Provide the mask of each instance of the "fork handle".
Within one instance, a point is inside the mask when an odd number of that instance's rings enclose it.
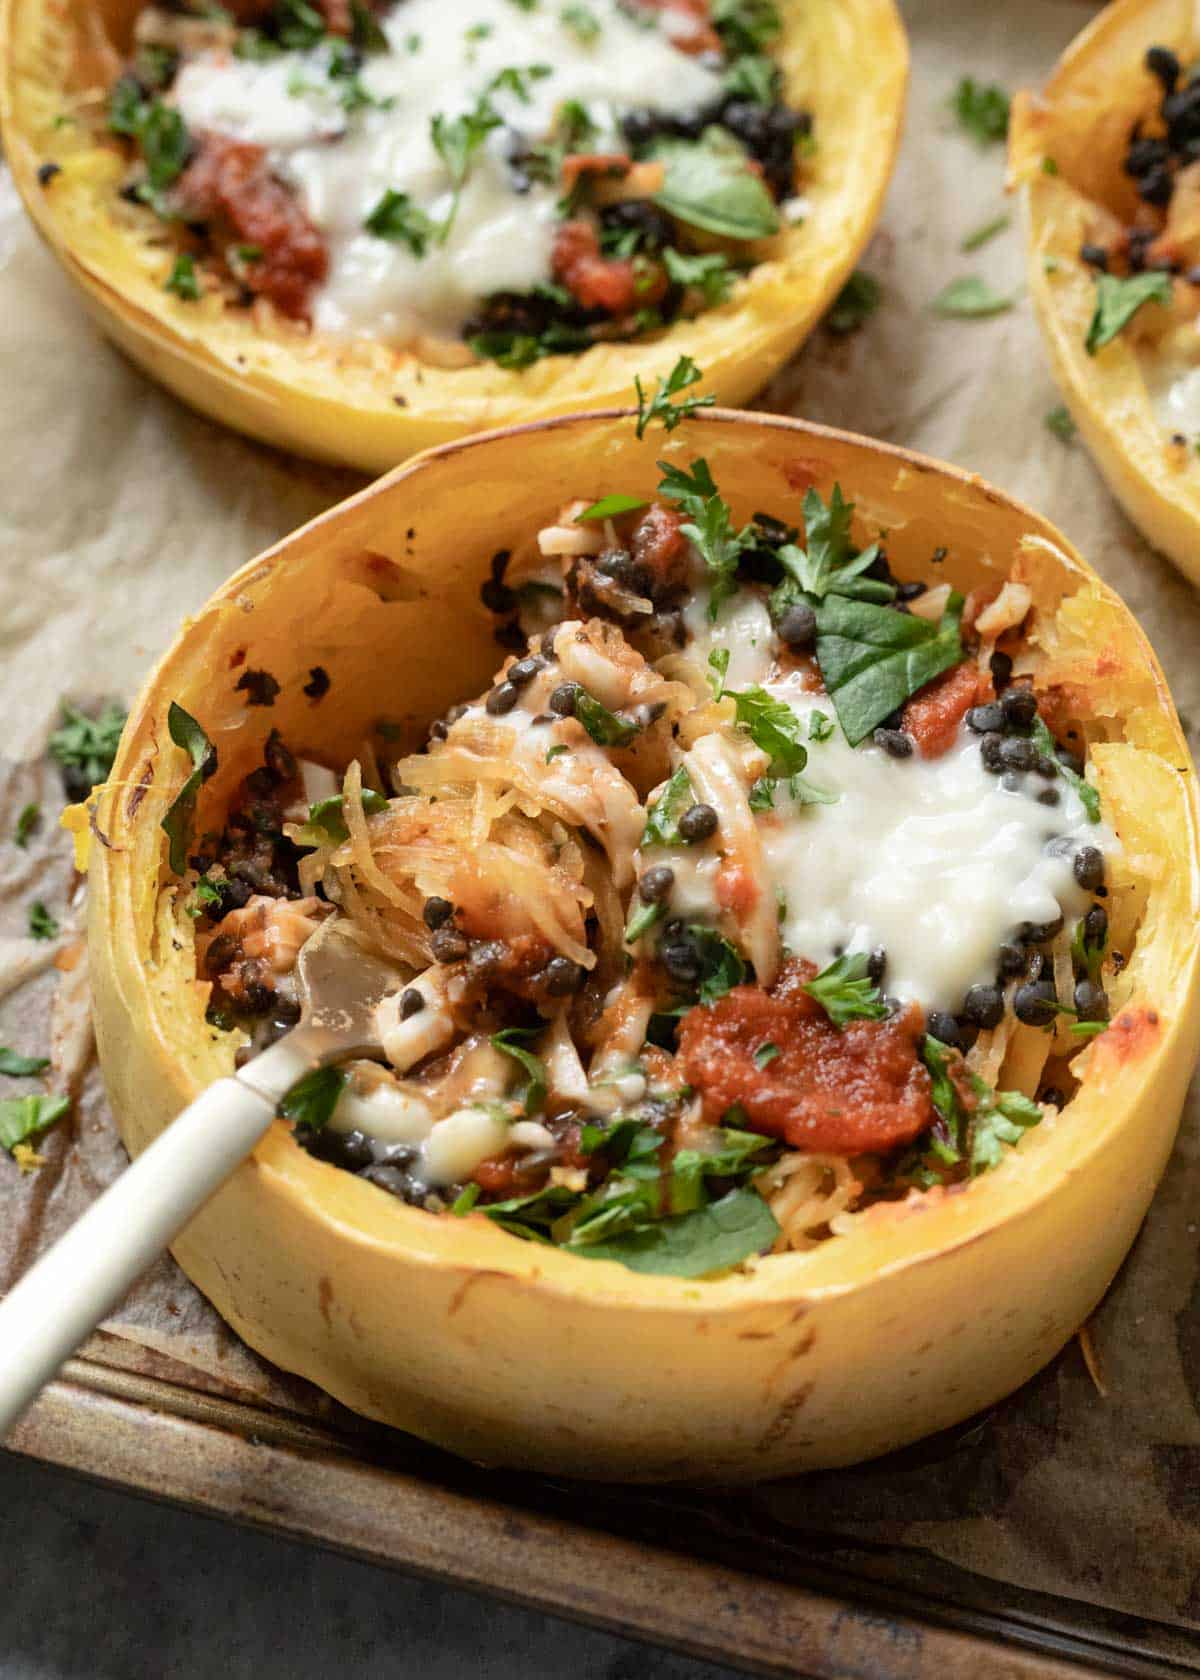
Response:
[[[282,1041],[238,1075],[220,1079],[184,1110],[28,1271],[0,1303],[0,1441],[47,1382],[265,1134],[283,1094],[312,1063]]]

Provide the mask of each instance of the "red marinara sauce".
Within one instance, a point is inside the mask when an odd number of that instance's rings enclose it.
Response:
[[[915,1004],[882,1021],[854,1020],[839,1030],[802,986],[818,972],[812,963],[791,958],[772,989],[737,986],[711,1006],[696,1006],[681,1020],[679,1056],[688,1081],[702,1096],[706,1118],[717,1123],[731,1106],[741,1105],[749,1128],[784,1140],[789,1146],[809,1152],[846,1155],[886,1151],[911,1141],[934,1121],[930,1079],[917,1051],[923,1028],[923,1014]],[[769,1044],[779,1052],[759,1068],[754,1056]]]
[[[320,233],[313,227],[293,193],[270,173],[263,147],[210,134],[203,137],[198,152],[180,179],[177,194],[191,216],[214,221],[232,232],[233,238],[262,253],[246,266],[246,282],[254,292],[267,297],[282,314],[295,318],[307,317],[310,288],[325,278],[329,259]]]
[[[941,756],[953,745],[961,722],[967,711],[980,701],[980,671],[972,660],[965,660],[925,685],[903,706],[902,729],[914,738],[921,756],[928,759]]]

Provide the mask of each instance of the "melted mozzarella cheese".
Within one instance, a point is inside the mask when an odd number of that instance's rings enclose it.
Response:
[[[390,50],[366,57],[359,80],[374,100],[386,103],[345,115],[328,74],[328,51],[291,52],[260,62],[207,52],[184,64],[171,95],[192,132],[217,131],[267,148],[272,168],[296,188],[307,215],[326,237],[330,260],[328,278],[315,297],[314,325],[322,331],[402,340],[424,330],[457,333],[481,297],[497,291],[527,291],[550,277],[559,183],[535,183],[518,196],[507,162],[516,135],[535,145],[552,132],[558,108],[569,99],[583,104],[600,130],[595,149],[620,149],[619,118],[638,106],[682,114],[712,103],[720,95],[720,75],[677,50],[664,30],[637,23],[612,0],[588,0],[600,32],[586,42],[563,21],[560,6],[546,4],[527,12],[507,0],[472,0],[468,8],[438,0],[403,0],[382,21]],[[545,66],[547,75],[523,77],[524,99],[507,86],[488,95],[505,124],[488,136],[469,175],[449,238],[418,257],[399,241],[376,238],[363,222],[388,190],[403,193],[435,222],[448,216],[453,183],[431,140],[434,116],[452,120],[469,111],[501,71]]]
[[[823,967],[842,950],[868,951],[882,945],[887,954],[885,991],[905,1001],[916,1000],[927,1009],[959,1010],[970,985],[994,980],[998,948],[1022,923],[1045,924],[1084,913],[1092,898],[1075,884],[1071,856],[1083,844],[1112,849],[1112,832],[1090,822],[1078,796],[1061,777],[1054,782],[1061,803],[1043,806],[1032,795],[1049,784],[1031,773],[1014,792],[983,768],[978,737],[963,726],[952,749],[938,758],[895,759],[871,744],[852,750],[839,727],[825,743],[810,743],[806,779],[839,795],[836,803],[795,806],[781,799],[776,815],[759,819],[770,879],[785,904],[781,927],[785,945]],[[785,680],[767,686],[803,717],[830,704]]]

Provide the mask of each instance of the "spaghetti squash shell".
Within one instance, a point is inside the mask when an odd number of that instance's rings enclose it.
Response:
[[[653,383],[686,351],[705,369],[703,388],[725,403],[744,403],[795,352],[846,281],[874,226],[898,150],[908,69],[907,40],[893,0],[781,0],[784,28],[775,54],[795,99],[813,114],[817,146],[806,163],[804,223],[785,228],[725,304],[673,326],[653,342],[597,345],[579,356],[553,356],[517,372],[487,362],[450,370],[368,339],[341,342],[223,305],[215,293],[189,303],[162,289],[172,261],[165,240],[146,236],[147,214],[130,215],[115,197],[126,166],[120,149],[72,118],[77,110],[97,111],[131,33],[140,0],[2,0],[0,7],[0,126],[14,180],[33,219],[101,327],[131,359],[197,410],[264,441],[318,459],[381,473],[416,451],[483,429],[629,399],[635,374]]]
[[[1138,202],[1131,183],[1120,171],[1121,158],[1134,124],[1155,110],[1163,89],[1143,64],[1147,48],[1156,44],[1172,48],[1185,64],[1200,57],[1200,15],[1190,0],[1115,0],[1071,43],[1042,94],[1021,93],[1014,99],[1010,129],[1010,176],[1022,200],[1030,294],[1054,375],[1076,425],[1114,495],[1144,536],[1194,582],[1200,583],[1200,462],[1193,437],[1174,442],[1155,416],[1137,345],[1142,329],[1163,326],[1163,310],[1150,304],[1136,318],[1134,327],[1089,356],[1085,342],[1096,299],[1095,279],[1078,256],[1097,205],[1131,221]]]
[[[629,416],[599,412],[498,432],[425,454],[245,565],[182,630],[132,709],[111,778],[94,800],[89,935],[100,1051],[113,1110],[134,1156],[205,1086],[232,1066],[232,1039],[206,1025],[190,932],[159,825],[188,768],[165,728],[173,699],[200,718],[219,751],[219,771],[202,791],[197,829],[209,829],[274,727],[296,751],[343,763],[384,712],[411,744],[448,705],[486,687],[498,655],[478,592],[494,550],[516,546],[570,498],[619,490],[652,496],[662,460],[707,459],[738,520],[840,482],[868,529],[884,528],[897,574],[915,576],[942,546],[946,578],[962,589],[1007,575],[1016,557],[1035,594],[1042,642],[1087,720],[1092,771],[1123,850],[1109,865],[1113,901],[1137,906],[1139,934],[1113,990],[1114,1025],[1080,1054],[1075,1097],[968,1188],[880,1206],[810,1252],[773,1255],[713,1282],[648,1276],[513,1238],[483,1217],[433,1216],[303,1152],[280,1122],[173,1245],[181,1266],[251,1347],[359,1411],[479,1460],[610,1479],[742,1481],[865,1459],[954,1423],[1005,1396],[1047,1362],[1092,1312],[1132,1242],[1170,1150],[1197,1047],[1197,802],[1190,759],[1156,659],[1130,613],[1051,526],[969,475],[882,445],[793,421],[716,410],[638,442]],[[274,707],[248,707],[233,685],[244,668],[267,668],[282,686]],[[302,692],[318,663],[332,684],[317,703]]]

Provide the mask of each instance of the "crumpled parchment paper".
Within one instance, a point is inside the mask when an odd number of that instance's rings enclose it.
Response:
[[[237,564],[358,485],[358,478],[286,459],[196,418],[126,365],[95,333],[0,176],[0,711],[5,725],[0,778],[0,837],[31,797],[56,810],[62,795],[42,753],[61,696],[131,698],[146,668],[178,624]],[[955,1447],[738,1495],[740,1520],[806,1547],[905,1548],[912,1581],[983,1577],[998,1608],[1009,1586],[1068,1597],[1158,1623],[1171,1653],[1187,1658],[1200,1620],[1200,1146],[1194,1100],[1170,1169],[1133,1254],[1091,1327],[1103,1393],[1074,1349]],[[882,225],[861,265],[883,284],[884,303],[858,334],[839,339],[820,331],[760,404],[876,435],[967,465],[1050,516],[1127,599],[1159,651],[1185,721],[1200,714],[1200,597],[1128,526],[1079,443],[1062,444],[1043,420],[1057,401],[1022,285],[1021,233],[1015,224],[971,255],[961,253],[962,238],[1004,210],[1002,148],[983,151],[952,124],[946,99],[963,74],[1015,87],[1036,84],[1094,9],[1084,0],[1015,0],[988,7],[905,0],[915,59],[907,135]],[[43,1140],[43,1168],[26,1177],[0,1152],[0,1289],[119,1171],[123,1160],[89,1051],[85,970],[67,846],[51,830],[24,852],[0,843],[0,1042],[54,1056],[53,1084],[74,1094],[73,1116]],[[90,1349],[95,1357],[304,1410],[319,1404],[312,1389],[267,1367],[240,1344],[167,1259],[138,1286]],[[992,320],[942,320],[927,305],[948,280],[974,272],[1018,300]],[[61,916],[65,934],[49,946],[25,938],[28,902],[40,896]]]

